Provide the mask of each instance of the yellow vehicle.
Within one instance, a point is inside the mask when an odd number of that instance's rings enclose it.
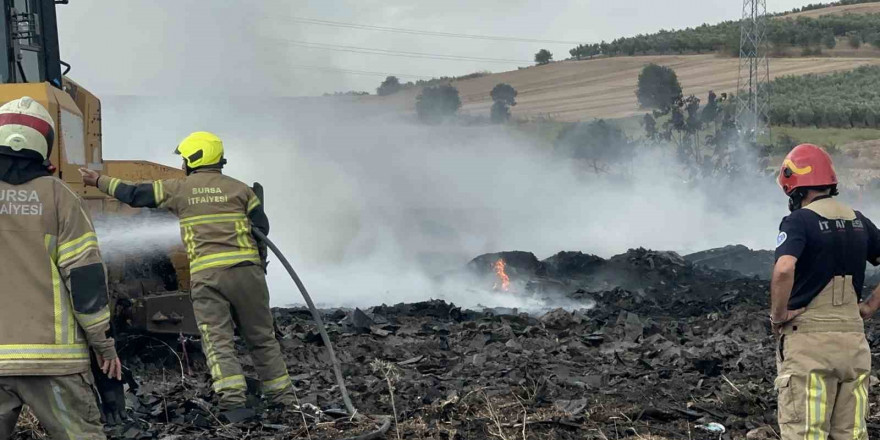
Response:
[[[143,161],[103,161],[101,125],[101,103],[97,97],[67,77],[70,66],[60,60],[55,4],[67,4],[67,0],[0,0],[3,16],[0,25],[1,50],[0,61],[0,104],[25,96],[32,97],[48,109],[56,123],[57,130],[50,160],[57,168],[56,175],[87,201],[94,217],[144,215],[143,210],[130,208],[106,196],[95,188],[84,186],[78,168],[87,167],[130,181],[151,180],[184,176],[183,170]],[[198,334],[188,294],[188,264],[182,248],[176,252],[145,259],[112,258],[107,261],[109,284],[116,311],[117,325],[152,332]],[[146,267],[160,270],[141,270]]]

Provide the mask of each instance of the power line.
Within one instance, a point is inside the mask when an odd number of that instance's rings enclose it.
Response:
[[[401,74],[381,72],[367,71],[318,66],[309,66],[296,65],[292,66],[287,66],[293,69],[321,71],[335,73],[342,73],[362,75],[379,76],[387,77],[388,76],[393,76],[405,78],[430,79],[430,76],[406,74]]]
[[[363,30],[367,30],[429,36],[497,41],[537,43],[574,45],[581,44],[581,42],[556,40],[535,39],[500,36],[478,35],[431,31],[389,27],[332,21],[299,17],[287,17],[286,20],[298,23]]]
[[[277,40],[290,45],[313,49],[318,49],[345,52],[402,57],[409,58],[422,58],[443,60],[450,61],[465,61],[510,64],[531,63],[531,61],[522,60],[502,59],[477,57],[411,52],[381,49],[339,45],[280,39]]]

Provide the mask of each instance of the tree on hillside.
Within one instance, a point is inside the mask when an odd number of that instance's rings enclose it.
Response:
[[[535,54],[535,62],[539,65],[545,65],[551,62],[553,58],[553,56],[551,52],[545,49],[541,49],[540,51]]]
[[[393,94],[401,90],[402,86],[399,80],[396,76],[388,76],[381,84],[377,89],[377,94],[380,96],[385,96]]]
[[[822,44],[828,49],[833,49],[835,48],[837,43],[834,35],[832,32],[828,32],[823,36],[822,40]]]
[[[872,34],[871,34],[868,41],[875,49],[880,48],[880,32]]]
[[[675,102],[681,100],[682,96],[682,88],[673,69],[665,66],[661,66],[652,63],[644,67],[638,79],[637,97],[640,107],[660,110],[664,114],[671,109]]]
[[[510,117],[510,112],[509,108],[516,105],[515,99],[518,93],[510,84],[500,83],[495,86],[490,93],[493,103],[491,110],[491,119],[493,123],[499,123],[506,122]]]
[[[455,115],[461,106],[461,102],[458,90],[450,84],[436,86],[424,88],[421,93],[417,98],[416,106],[416,110],[419,117],[423,122],[432,123],[437,123]]]
[[[693,94],[684,100],[684,106],[687,113],[687,120],[686,122],[688,131],[692,134],[694,134],[703,128],[703,123],[700,112],[700,104],[701,100],[695,96]]]
[[[704,124],[714,124],[719,111],[718,98],[714,91],[710,90],[708,95],[707,102],[705,106],[702,111],[701,119]]]
[[[861,47],[862,41],[861,35],[857,33],[854,33],[849,36],[848,41],[851,48],[857,49]]]
[[[658,135],[656,119],[652,115],[651,113],[646,113],[643,117],[641,123],[645,131],[646,139],[654,140]]]
[[[691,155],[694,159],[694,163],[701,165],[703,162],[703,153],[701,148],[699,132],[703,127],[703,123],[700,112],[700,99],[693,95],[690,95],[673,108],[673,121],[679,121],[674,128],[680,132],[679,141],[679,155]]]
[[[572,124],[563,130],[557,139],[557,146],[570,154],[572,158],[584,161],[594,172],[599,173],[608,171],[608,165],[618,162],[630,156],[633,145],[622,130],[602,120],[592,122]]]

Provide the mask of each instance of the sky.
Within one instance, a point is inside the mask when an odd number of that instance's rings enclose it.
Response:
[[[667,7],[658,7],[657,0],[453,0],[437,1],[413,0],[75,0],[58,8],[62,58],[74,66],[70,76],[100,96],[119,95],[152,96],[300,96],[352,90],[373,92],[386,74],[398,74],[404,80],[486,71],[505,71],[528,65],[539,48],[547,48],[559,58],[566,57],[573,44],[483,40],[406,34],[303,23],[304,19],[449,33],[591,43],[623,36],[735,19],[741,15],[742,3],[736,0],[670,0]],[[504,63],[402,57],[307,48],[306,43],[418,53],[512,60]],[[810,2],[799,0],[769,0],[769,11],[789,10]],[[372,74],[346,73],[328,69],[368,72]]]

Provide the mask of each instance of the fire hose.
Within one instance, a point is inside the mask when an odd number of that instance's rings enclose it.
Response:
[[[280,250],[263,232],[256,228],[252,228],[253,235],[267,246],[280,261],[296,285],[303,297],[317,326],[323,342],[326,348],[332,364],[337,384],[340,390],[344,404],[350,416],[354,417],[358,416],[358,412],[351,401],[347,390],[342,372],[331,341],[324,325],[322,317],[311,298],[304,284],[289,262]],[[390,429],[390,417],[383,417],[383,423],[378,430],[345,440],[368,440],[380,438]]]

